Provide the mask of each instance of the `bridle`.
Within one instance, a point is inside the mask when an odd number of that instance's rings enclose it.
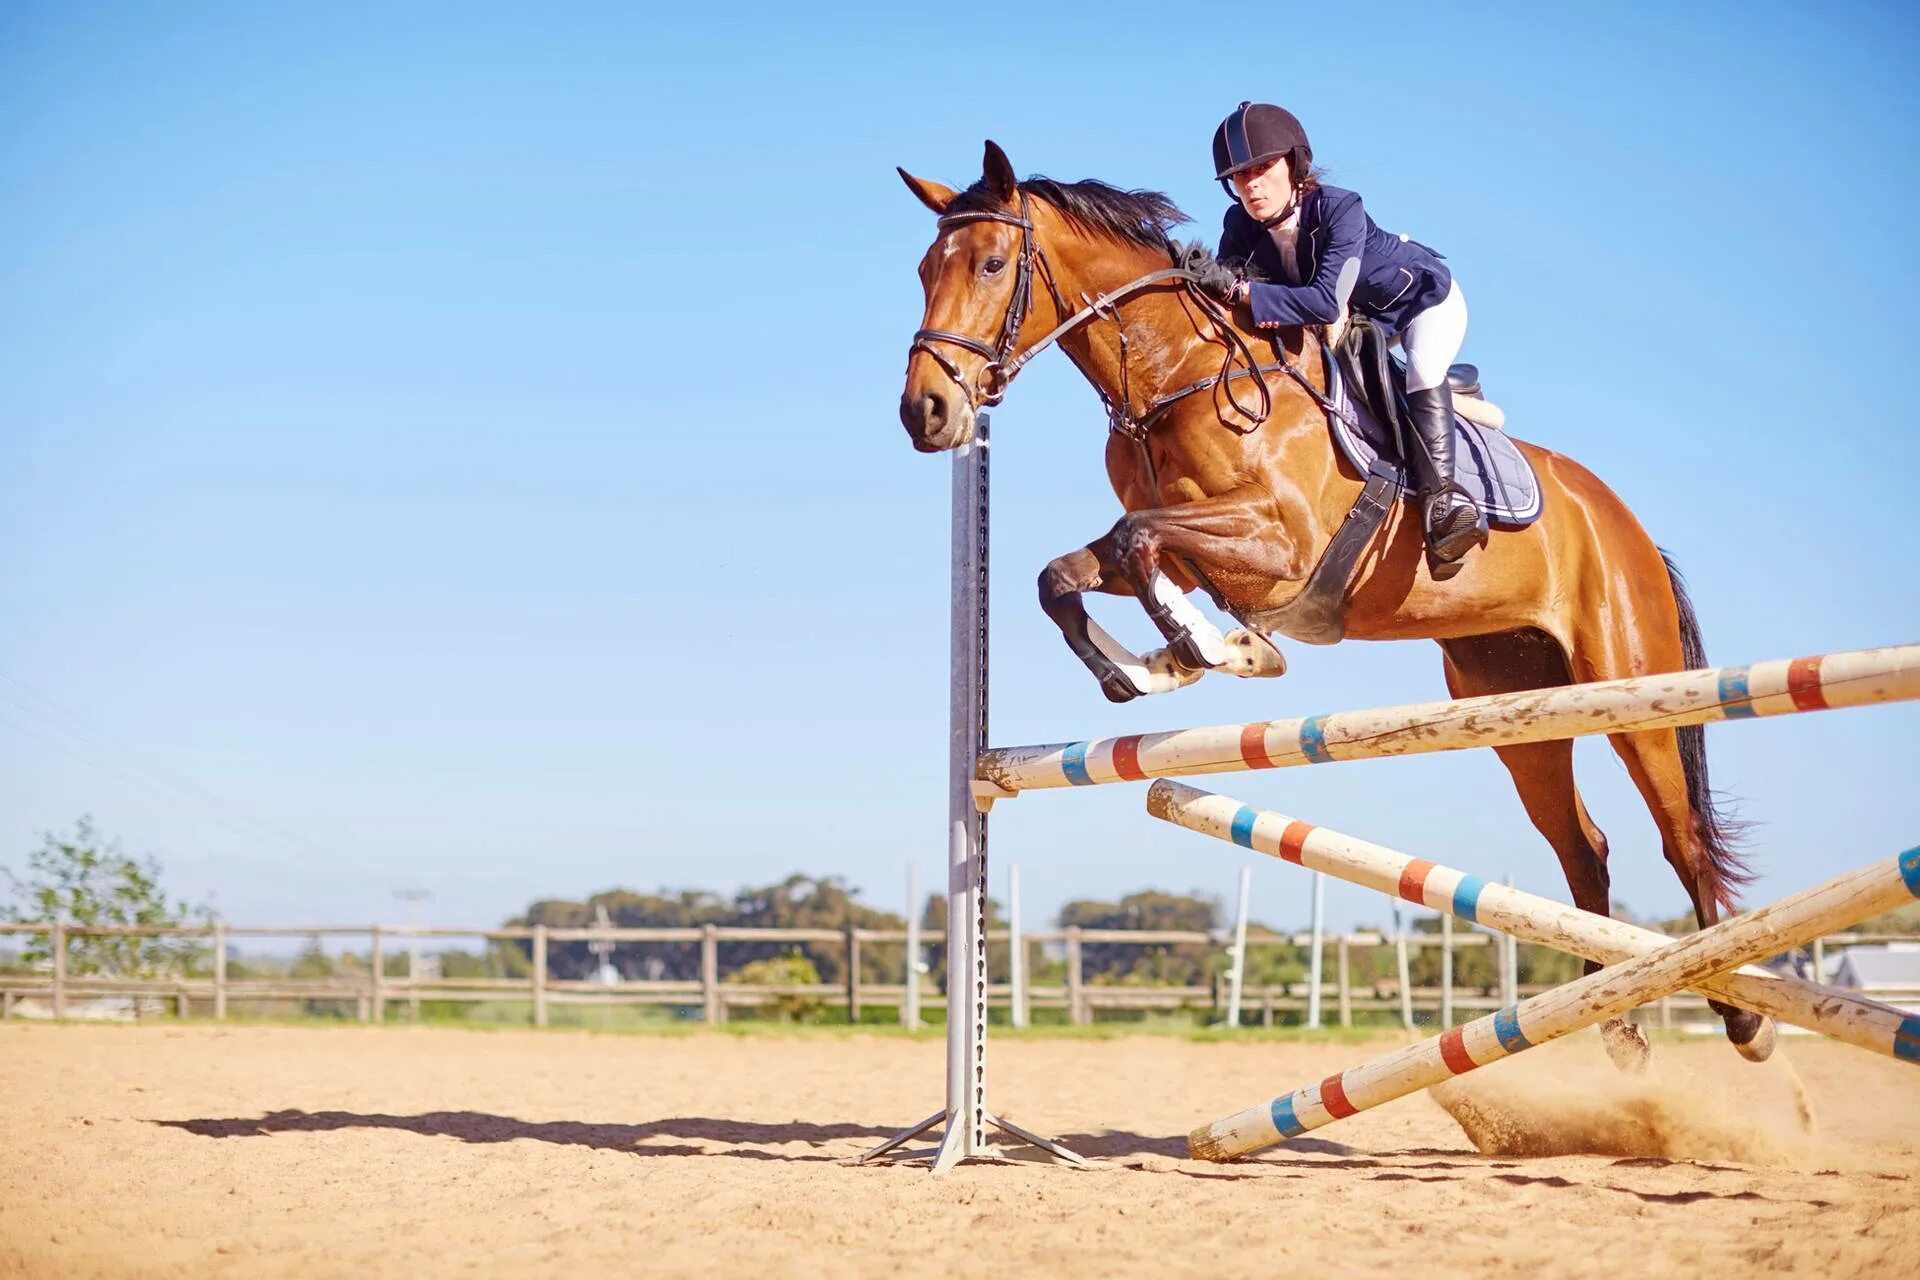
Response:
[[[908,353],[923,351],[945,371],[974,410],[999,404],[1017,370],[1045,344],[1017,358],[1012,355],[1031,305],[1033,277],[1037,263],[1060,315],[1069,311],[1055,281],[1053,273],[1036,243],[1027,192],[1021,191],[1019,213],[995,209],[980,209],[940,215],[936,224],[941,235],[956,227],[983,221],[1000,222],[1020,228],[1022,239],[1013,291],[994,347],[968,335],[929,328],[916,330]],[[935,343],[953,344],[986,358],[981,388],[971,387],[958,367]]]
[[[1095,299],[1083,298],[1084,308],[1071,312],[1044,251],[1038,247],[1028,193],[1021,189],[1019,211],[978,209],[940,215],[935,225],[940,233],[979,221],[995,221],[1020,228],[1022,239],[1014,285],[997,341],[992,346],[970,335],[928,328],[915,331],[908,353],[924,352],[940,366],[975,411],[999,404],[1015,376],[1025,364],[1072,330],[1103,316],[1113,321],[1119,334],[1122,387],[1117,402],[1101,392],[1113,431],[1139,442],[1167,408],[1196,391],[1224,386],[1231,406],[1252,423],[1245,430],[1255,430],[1271,415],[1271,393],[1262,374],[1286,371],[1323,405],[1324,397],[1281,352],[1279,363],[1262,365],[1217,302],[1196,287],[1197,275],[1177,265],[1144,274]],[[1227,352],[1219,373],[1154,399],[1137,418],[1131,413],[1125,332],[1116,304],[1138,292],[1169,281],[1179,282],[1223,337]],[[1031,303],[1036,266],[1062,320],[1027,351],[1014,355]],[[971,386],[955,362],[936,345],[942,343],[960,347],[986,359],[979,387]],[[1231,383],[1249,377],[1258,391],[1258,405],[1251,408],[1238,402]]]

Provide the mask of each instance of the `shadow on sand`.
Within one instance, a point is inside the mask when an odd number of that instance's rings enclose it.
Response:
[[[892,1127],[857,1124],[767,1123],[704,1117],[679,1117],[638,1124],[557,1121],[537,1122],[473,1111],[446,1111],[407,1115],[289,1109],[248,1117],[155,1120],[150,1123],[208,1138],[240,1138],[364,1129],[391,1130],[481,1144],[527,1140],[613,1151],[642,1156],[715,1154],[766,1160],[842,1160],[859,1152],[839,1144],[873,1145],[897,1131]],[[1186,1160],[1186,1136],[1148,1135],[1110,1130],[1062,1135],[1061,1141],[1089,1158],[1110,1160],[1147,1156]],[[1339,1154],[1347,1152],[1337,1144],[1309,1140],[1295,1144],[1295,1150]],[[781,1149],[797,1144],[818,1148],[834,1143],[840,1148],[831,1153],[795,1154]],[[1011,1145],[1003,1149],[1008,1158],[1019,1159],[1031,1150]]]

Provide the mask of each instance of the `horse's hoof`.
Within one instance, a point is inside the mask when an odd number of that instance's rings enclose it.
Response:
[[[1777,1043],[1777,1032],[1773,1019],[1742,1011],[1743,1013],[1727,1020],[1727,1036],[1741,1056],[1751,1062],[1764,1062],[1772,1055]]]
[[[1123,672],[1115,671],[1098,678],[1101,688],[1108,701],[1115,703],[1128,703],[1141,695],[1131,679]]]
[[[1621,1019],[1614,1019],[1604,1023],[1601,1028],[1603,1046],[1617,1069],[1630,1074],[1639,1074],[1645,1071],[1651,1055],[1650,1043],[1642,1029]]]

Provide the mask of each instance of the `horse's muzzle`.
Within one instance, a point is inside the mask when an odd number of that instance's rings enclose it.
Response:
[[[927,454],[950,450],[965,444],[972,438],[974,430],[974,413],[961,397],[949,388],[930,387],[920,390],[910,390],[901,396],[900,418],[916,450]]]

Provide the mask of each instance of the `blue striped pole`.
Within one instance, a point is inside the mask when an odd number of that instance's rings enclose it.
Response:
[[[1920,898],[1920,851],[1918,847],[1617,964],[1443,1033],[1194,1130],[1189,1137],[1190,1154],[1204,1160],[1232,1159],[1427,1087],[1515,1053],[1607,1020],[1676,991],[1727,981],[1728,971]],[[1285,826],[1273,844],[1295,846],[1301,866],[1323,861],[1323,830],[1272,815]],[[1509,911],[1526,895],[1482,882],[1467,905],[1480,916]],[[1895,1055],[1914,1060],[1914,1042],[1909,1039]],[[1461,891],[1458,881],[1450,887],[1455,902]],[[1249,831],[1261,830],[1257,816]]]

